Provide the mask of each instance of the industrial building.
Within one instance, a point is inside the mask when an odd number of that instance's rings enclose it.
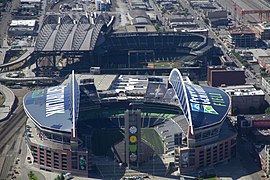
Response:
[[[182,28],[174,28],[175,33],[176,32],[180,32],[178,31],[185,33],[186,32],[187,33],[191,33],[203,35],[207,37],[208,37],[208,29],[189,29],[191,30],[187,29],[183,30]]]
[[[190,5],[195,9],[203,9],[201,8],[206,7],[207,9],[212,8],[216,8],[214,7],[213,7],[212,3],[208,0],[193,0],[189,1]]]
[[[36,36],[37,34],[37,27],[38,29],[37,21],[33,19],[34,20],[25,20],[21,19],[23,20],[12,20],[9,26],[8,32],[9,36]]]
[[[270,152],[269,154],[270,148],[269,143],[270,133],[270,118],[268,115],[264,114],[259,114],[261,115],[238,116],[237,119],[237,126],[242,136],[247,136],[251,138],[253,143],[253,144],[252,148],[248,150],[251,155],[255,158],[259,160],[261,167],[268,176],[270,175]]]
[[[175,28],[183,30],[184,29],[197,29],[198,27],[198,25],[194,22],[194,18],[190,16],[171,16],[169,19],[169,20],[168,24],[171,29]]]
[[[270,24],[268,23],[260,23],[256,26],[253,27],[255,28],[253,28],[259,38],[263,40],[270,40]]]
[[[256,36],[255,32],[250,29],[245,27],[238,30],[235,30],[231,32],[230,33],[232,44],[234,44],[236,48],[241,47],[245,47],[249,48],[256,47]]]
[[[23,4],[33,5],[37,5],[40,6],[41,2],[41,0],[20,0],[20,3]]]
[[[221,9],[205,8],[204,11],[204,17],[208,19],[209,20],[209,24],[213,27],[226,26],[228,25],[228,21],[227,12],[228,11]]]
[[[257,59],[258,62],[261,68],[264,68],[266,72],[270,72],[270,56],[259,56]]]
[[[128,18],[130,21],[130,25],[126,25],[125,27],[127,32],[155,32],[157,31],[150,18],[146,12],[146,10],[144,2],[143,1],[143,5],[139,5],[138,3],[140,2],[136,1],[131,4],[131,9],[128,14]],[[154,19],[154,23],[156,20],[157,19]],[[142,7],[144,4],[144,8]],[[153,21],[153,16],[152,19]]]
[[[266,93],[269,94],[270,94],[270,78],[268,77],[262,77],[261,83],[263,91],[264,89]]]
[[[213,9],[215,10],[211,10],[205,11],[205,17],[209,19],[227,19],[227,11],[222,9]]]
[[[253,114],[258,113],[264,110],[265,104],[265,94],[261,89],[257,89],[252,85],[240,85],[236,86],[232,86],[222,87],[220,88],[230,95],[231,107],[230,113],[235,115],[240,114]]]
[[[109,6],[111,3],[111,1],[109,0],[95,0],[96,10],[99,11],[106,11],[109,7]]]
[[[245,84],[245,70],[241,68],[230,67],[222,66],[209,66],[208,69],[207,75],[207,79],[208,85],[216,87],[224,85],[227,86],[237,85],[241,85]]]

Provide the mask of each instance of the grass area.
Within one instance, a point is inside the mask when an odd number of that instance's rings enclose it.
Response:
[[[79,116],[80,119],[95,119],[99,118],[116,117],[124,117],[125,113],[124,115],[126,109],[119,107],[117,108],[113,107],[108,108],[102,108],[80,113]],[[156,117],[163,117],[170,118],[175,116],[179,113],[177,111],[171,110],[167,110],[151,108],[147,108],[146,106],[141,109],[141,115],[142,117],[147,116]]]
[[[1,93],[0,96],[0,105],[3,105],[4,101],[5,103],[5,98]]]
[[[26,52],[26,50],[9,50],[6,55],[5,60],[5,62],[11,62],[16,60]]]
[[[34,171],[30,171],[28,174],[28,176],[29,180],[38,180],[37,174],[36,176],[33,172]]]
[[[146,141],[149,146],[150,144],[150,147],[154,149],[154,151],[158,154],[162,154],[164,151],[164,147],[162,141],[160,137],[154,129],[148,128],[150,129],[142,129],[141,131],[141,135],[142,139]]]
[[[176,68],[182,65],[181,64],[180,62],[154,62],[153,64],[154,68]]]

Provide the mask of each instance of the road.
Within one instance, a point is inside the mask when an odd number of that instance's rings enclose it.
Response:
[[[255,180],[260,179],[261,179],[261,176],[263,173],[260,168],[258,163],[255,162],[254,157],[250,155],[250,153],[252,149],[252,142],[246,141],[242,140],[244,139],[239,138],[237,144],[238,144],[237,149],[238,153],[237,155],[242,165],[245,169],[250,175],[248,176]]]
[[[158,18],[162,23],[164,26],[164,22],[165,22],[162,14],[161,11],[158,6],[156,2],[156,0],[149,0],[149,3],[150,5],[154,10],[157,15]]]
[[[17,138],[18,136],[19,138],[21,132],[20,130],[23,126],[25,124],[26,118],[22,105],[20,105],[10,118],[0,129],[1,134],[0,135],[0,151],[1,155],[0,164],[0,171],[1,169],[0,179],[6,179],[10,169],[13,164],[15,160],[15,157],[18,152],[18,146],[15,144],[19,142]]]
[[[22,62],[23,61],[24,61],[30,57],[34,50],[34,49],[35,48],[31,47],[26,49],[28,50],[16,60],[14,61],[3,64],[0,64],[0,69],[3,68],[7,68],[14,65]]]
[[[215,40],[216,43],[218,44],[222,51],[228,62],[233,62],[236,66],[241,68],[242,66],[241,62],[239,62],[239,61],[233,54],[229,54],[230,50],[228,48],[219,37],[219,36],[215,34],[215,33],[209,25],[208,25],[201,19],[200,14],[191,7],[190,8],[189,4],[185,2],[187,1],[182,1],[182,5],[183,7],[188,9],[191,14],[194,18],[196,23],[202,28],[207,28],[209,31],[209,37]],[[245,74],[249,77],[253,79],[257,77],[248,69],[246,69],[245,72]]]

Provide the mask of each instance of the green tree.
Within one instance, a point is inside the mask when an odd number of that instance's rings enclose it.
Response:
[[[209,25],[209,19],[205,18],[203,19],[206,24]]]
[[[28,174],[29,180],[38,180],[38,178],[31,170]]]
[[[261,72],[265,72],[266,70],[266,69],[261,67],[261,69],[260,67]]]
[[[199,85],[199,81],[198,80],[194,80],[193,83],[194,84]]]
[[[30,180],[33,179],[34,174],[31,170],[28,174],[28,176]]]
[[[234,107],[233,109],[233,113],[232,111],[233,115],[235,115],[239,114],[240,111],[238,107]]]
[[[65,179],[63,173],[60,174],[62,175],[56,175],[58,176],[54,179],[57,180],[64,180]]]
[[[267,107],[265,110],[266,115],[267,114],[270,114],[270,107]]]

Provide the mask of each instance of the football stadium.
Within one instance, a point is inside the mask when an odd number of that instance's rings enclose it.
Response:
[[[173,156],[174,169],[182,173],[195,171],[205,167],[227,161],[236,154],[236,132],[227,118],[230,102],[228,95],[223,91],[217,88],[192,84],[188,77],[183,77],[178,69],[173,69],[169,76],[129,75],[111,75],[71,74],[61,85],[31,92],[24,97],[24,108],[28,117],[27,126],[27,143],[32,155],[34,166],[44,170],[56,172],[69,172],[75,175],[91,177],[91,170],[95,165],[94,156],[111,156],[119,163],[127,163],[126,158],[132,161],[136,160],[136,151],[141,148],[139,164],[147,163],[155,155],[168,155]],[[125,126],[127,115],[126,110],[136,110],[139,126],[134,128],[132,124]],[[129,154],[124,154],[124,141],[126,135],[131,142]],[[141,141],[138,145],[143,147],[135,147],[133,143],[141,137]],[[135,138],[137,129],[141,129],[141,135]],[[132,137],[125,133],[125,129],[129,129]],[[168,167],[168,163],[164,162],[164,167]],[[164,173],[161,169],[158,173]],[[106,177],[105,171],[102,177]]]

